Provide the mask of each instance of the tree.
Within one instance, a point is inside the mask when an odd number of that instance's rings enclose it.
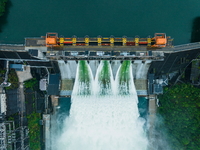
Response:
[[[5,8],[7,0],[0,0],[0,16],[2,16],[4,14],[5,10]]]
[[[179,84],[169,88],[168,87],[164,89],[164,94],[158,97],[161,103],[161,107],[158,108],[158,112],[164,119],[164,123],[169,133],[169,140],[172,146],[173,150],[181,150],[179,149],[188,150],[199,150],[200,148],[200,137],[199,139],[200,131],[200,124],[199,126],[200,118],[200,89],[193,86],[189,84]]]
[[[30,80],[24,82],[25,88],[31,88],[33,90],[38,86],[38,82],[36,78],[34,78]]]

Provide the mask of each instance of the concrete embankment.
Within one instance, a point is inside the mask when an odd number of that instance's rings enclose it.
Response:
[[[149,142],[149,146],[148,150],[154,150],[155,135],[154,131],[155,133],[155,129],[156,113],[157,108],[156,99],[156,95],[149,95],[149,108],[148,123],[148,134]]]
[[[44,130],[43,128],[44,134],[43,133],[44,137],[45,141],[44,140],[45,144],[45,150],[50,150],[51,148],[50,149],[51,145],[51,141],[50,138],[51,136],[50,131],[50,127],[51,115],[49,114],[43,114],[43,126]]]

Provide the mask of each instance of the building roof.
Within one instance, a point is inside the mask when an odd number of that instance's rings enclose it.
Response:
[[[17,96],[19,91],[17,90],[19,89],[10,89],[6,91],[6,97],[7,107],[7,111],[6,113],[8,116],[13,114],[19,112],[20,107],[20,103],[19,96]]]
[[[38,50],[36,49],[29,49],[29,54],[33,56],[38,56]]]
[[[0,94],[0,113],[5,113],[7,109],[6,100],[6,94]]]
[[[47,83],[47,80],[45,79],[41,79],[39,85],[40,90],[42,91],[46,91],[47,89],[47,85],[46,87]]]
[[[49,77],[49,81],[47,90],[47,94],[50,95],[59,95],[59,86],[60,74],[50,74]]]
[[[154,90],[154,94],[163,94],[163,88],[161,84],[153,84]]]
[[[56,38],[52,37],[54,38],[46,38],[46,44],[57,44],[57,42]]]
[[[16,70],[17,71],[23,71],[24,69],[24,65],[20,64],[10,64],[10,68],[12,68]]]

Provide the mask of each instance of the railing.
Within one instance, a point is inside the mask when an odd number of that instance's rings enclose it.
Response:
[[[24,48],[24,44],[0,44],[0,50],[6,50],[13,51],[20,50],[24,50],[25,46]]]
[[[200,42],[194,42],[196,43],[191,43],[185,44],[174,46],[173,51],[176,51],[174,52],[179,51],[184,51],[189,50],[196,49],[200,48]]]
[[[24,46],[24,44],[1,44],[0,42],[0,46]]]
[[[168,47],[159,49],[158,51],[169,51],[176,52],[189,50],[196,49],[200,49],[200,42],[194,42],[196,43],[191,43],[179,45],[172,47]],[[0,42],[0,50],[12,50],[10,51],[14,50],[12,51],[19,50],[23,50],[25,49],[20,49],[18,48],[23,47],[26,45],[24,44],[1,44]],[[45,47],[43,46],[36,46],[39,47]],[[102,48],[104,48],[103,46]],[[137,46],[136,48],[138,48]]]

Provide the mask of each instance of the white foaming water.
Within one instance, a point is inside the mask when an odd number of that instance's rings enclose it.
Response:
[[[90,81],[93,81],[93,77],[91,69],[89,66],[89,64],[83,61],[82,60],[83,64],[83,68],[82,69],[79,62],[77,68],[76,79],[74,85],[74,87],[72,95],[83,95],[84,93],[88,93],[88,91],[92,92],[93,86],[93,82]],[[88,72],[85,74],[80,74],[84,72]]]
[[[142,76],[142,75],[144,68],[144,64],[143,63],[139,63],[137,67],[136,78],[136,79],[140,79]]]
[[[145,133],[143,129],[144,120],[139,117],[138,107],[137,105],[138,101],[136,92],[135,87],[133,81],[126,81],[130,84],[125,84],[121,86],[129,86],[129,88],[125,87],[126,90],[129,89],[129,94],[125,95],[119,95],[120,92],[118,91],[108,95],[101,95],[94,89],[98,89],[99,84],[92,79],[90,84],[95,83],[92,89],[94,94],[88,95],[86,96],[73,93],[72,98],[72,103],[70,111],[70,116],[66,118],[63,129],[63,132],[59,138],[57,138],[57,150],[147,150],[148,141]],[[119,78],[117,77],[115,81],[111,80],[112,84],[118,85],[120,88],[119,82]],[[103,68],[101,64],[96,73],[100,73]],[[74,91],[78,91],[78,84],[75,84]],[[131,75],[130,79],[134,79]],[[119,76],[119,70],[117,76]],[[117,89],[121,91],[121,88]],[[131,69],[128,71],[131,72]]]
[[[61,74],[61,78],[64,79],[71,79],[72,77],[72,73],[70,72],[72,72],[70,68],[70,64],[69,63],[65,63],[63,60],[59,60],[58,63],[60,70]]]

